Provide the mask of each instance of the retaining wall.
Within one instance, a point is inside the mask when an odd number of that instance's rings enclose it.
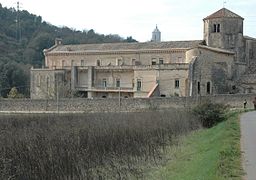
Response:
[[[131,112],[147,110],[154,109],[179,108],[189,108],[194,106],[205,101],[210,101],[216,103],[220,103],[227,104],[235,108],[243,108],[243,102],[246,98],[248,108],[253,108],[252,102],[256,95],[256,94],[238,94],[234,95],[216,95],[212,96],[192,97],[180,97],[158,98],[122,98],[119,102],[119,98],[115,98],[89,99],[60,99],[57,103],[57,100],[42,100],[20,99],[0,99],[0,111],[4,112],[13,111],[20,111],[45,112],[43,111],[49,112],[53,111],[70,112],[113,112],[122,111]]]

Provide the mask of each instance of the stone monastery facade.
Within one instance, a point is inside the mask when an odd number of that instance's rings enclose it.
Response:
[[[55,45],[48,49],[44,50],[45,60],[45,67],[41,69],[31,69],[31,98],[36,99],[77,96],[92,98],[97,97],[102,97],[106,98],[113,97],[148,97],[159,96],[163,97],[178,96],[193,96],[219,94],[256,92],[256,39],[249,37],[243,35],[243,18],[227,9],[224,8],[203,19],[204,23],[204,39],[192,41],[177,41],[161,42],[161,33],[157,28],[152,32],[152,42],[134,43],[117,43],[97,44],[63,45],[61,39],[56,39]]]

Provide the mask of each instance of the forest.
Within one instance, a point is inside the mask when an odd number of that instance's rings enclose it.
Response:
[[[58,27],[43,21],[41,16],[34,15],[25,10],[19,11],[13,8],[9,8],[3,7],[0,3],[0,74],[1,72],[0,81],[0,96],[6,98],[11,88],[16,87],[19,93],[23,94],[25,97],[29,97],[30,71],[30,67],[41,67],[44,63],[43,49],[51,47],[54,43],[55,38],[62,38],[64,44],[98,43],[128,42],[133,42],[137,41],[130,37],[124,38],[114,34],[105,35],[96,33],[93,29],[80,31],[66,27]]]

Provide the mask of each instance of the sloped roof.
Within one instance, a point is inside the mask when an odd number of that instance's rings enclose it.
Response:
[[[198,46],[198,45],[203,43],[203,40],[194,40],[192,41],[174,41],[162,42],[158,42],[130,43],[114,43],[94,44],[90,44],[70,45],[59,45],[53,48],[51,48],[45,51],[52,53],[50,52],[77,52],[75,51],[84,52],[90,52],[111,51],[119,51],[136,50],[140,50],[169,49],[173,49],[192,48]]]
[[[200,45],[197,47],[201,48],[206,49],[217,52],[222,53],[231,54],[235,54],[235,52],[224,49],[212,47],[207,46],[203,45]]]
[[[254,38],[249,36],[245,36],[243,37],[247,40],[251,40],[256,41],[256,38]]]
[[[153,32],[154,33],[159,33],[160,32],[157,26],[156,27]]]
[[[205,20],[209,19],[222,18],[238,18],[243,19],[242,17],[229,10],[225,8],[223,8],[214,13],[210,15],[203,19]]]

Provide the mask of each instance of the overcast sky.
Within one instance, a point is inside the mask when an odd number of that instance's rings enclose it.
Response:
[[[21,10],[26,10],[34,14],[42,16],[43,20],[54,25],[61,26],[65,26],[79,30],[87,30],[94,29],[97,33],[106,34],[117,34],[125,38],[130,35],[135,39],[141,42],[147,41],[151,39],[151,34],[157,24],[162,34],[162,41],[183,40],[188,40],[203,39],[203,23],[202,19],[220,9],[223,7],[223,0],[192,0],[188,1],[176,0],[95,0],[74,0],[70,1],[66,0],[44,0],[40,1],[34,0],[20,0]],[[244,25],[244,34],[249,36],[256,37],[256,0],[226,0],[225,7],[239,15],[245,18]],[[5,7],[15,7],[17,0],[0,0],[0,3]]]

